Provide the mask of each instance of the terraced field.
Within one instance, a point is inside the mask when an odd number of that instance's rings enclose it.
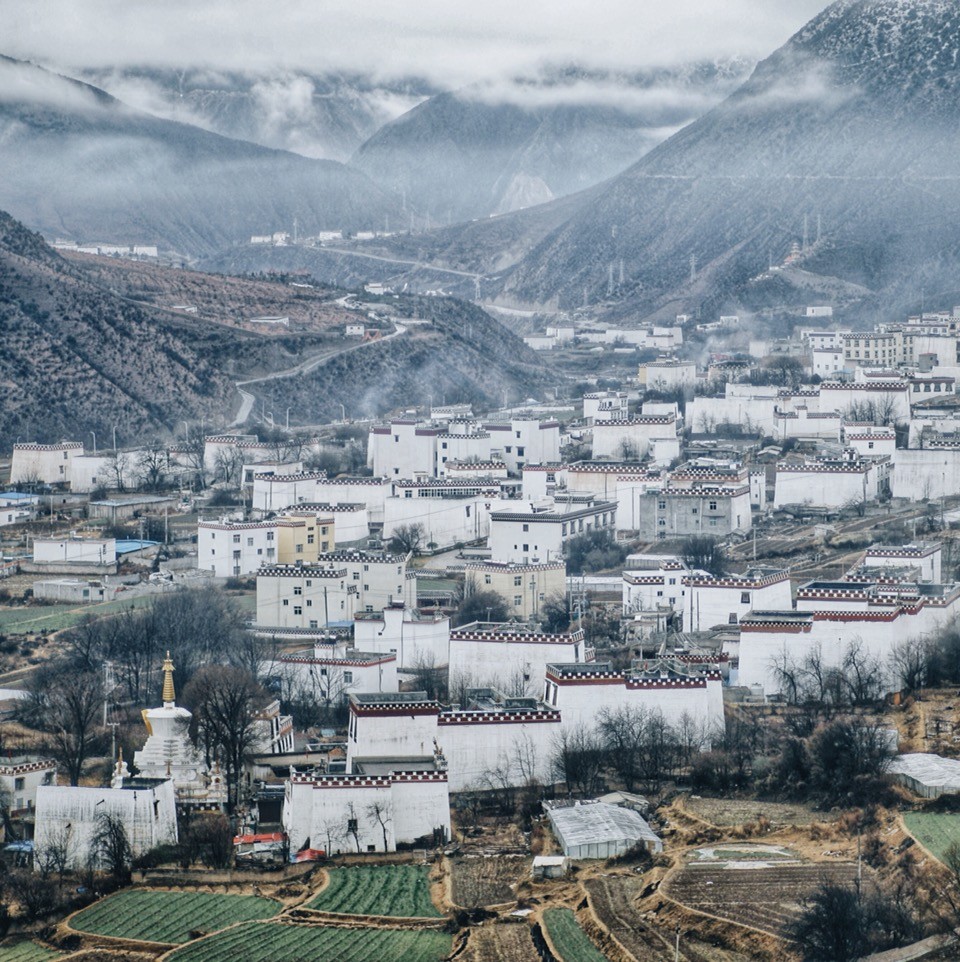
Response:
[[[546,909],[543,915],[543,923],[550,940],[562,962],[607,962],[606,958],[593,944],[578,923],[572,910],[565,908]]]
[[[502,857],[491,857],[460,857],[451,860],[452,886],[453,901],[458,905],[469,908],[512,902],[517,897],[511,886],[523,878],[529,878],[531,859]]]
[[[0,962],[51,962],[61,957],[62,954],[31,941],[21,941],[16,943],[0,940]]]
[[[467,951],[461,958],[466,962],[539,962],[539,956],[532,941],[530,927],[526,924],[492,924],[471,929]]]
[[[834,817],[827,813],[813,811],[812,807],[799,804],[779,803],[748,799],[731,799],[688,796],[683,799],[683,807],[692,814],[717,826],[733,826],[757,821],[761,815],[770,821],[773,826],[807,825],[817,821],[832,821]]]
[[[194,931],[206,933],[217,931],[235,923],[274,917],[282,908],[277,901],[253,896],[227,895],[199,892],[176,892],[140,889],[126,890],[95,903],[72,918],[69,925],[76,931],[117,938],[173,944],[189,942]]]
[[[927,812],[905,812],[903,818],[907,831],[938,859],[942,859],[948,848],[953,844],[960,844],[960,814]]]
[[[442,916],[433,903],[430,894],[429,871],[425,866],[399,865],[355,866],[331,869],[329,884],[312,900],[305,905],[307,909],[358,916],[383,916],[409,918],[437,918]]]
[[[643,962],[672,962],[674,955],[672,948],[639,915],[634,906],[633,902],[645,885],[642,881],[621,876],[608,876],[587,880],[584,884],[589,896],[589,903],[594,913],[607,930],[637,959]]]
[[[825,881],[853,884],[857,871],[855,863],[784,864],[768,867],[740,868],[718,861],[689,863],[664,889],[672,898],[693,909],[783,937],[788,925],[800,915],[802,901]]]
[[[439,962],[451,953],[452,936],[435,930],[395,930],[364,928],[347,928],[270,922],[244,924],[180,948],[164,958],[170,962]]]

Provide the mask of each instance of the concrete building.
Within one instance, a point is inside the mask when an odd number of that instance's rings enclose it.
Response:
[[[743,616],[754,610],[773,610],[790,608],[793,604],[789,571],[754,568],[741,575],[725,575],[719,578],[702,572],[692,572],[683,578],[687,591],[684,630],[694,632],[708,631],[717,626],[738,624]]]
[[[31,813],[35,808],[38,789],[42,786],[53,786],[57,784],[56,764],[53,760],[31,755],[13,755],[0,760],[0,792],[7,800],[10,815],[16,817]]]
[[[150,514],[161,515],[177,507],[177,499],[173,497],[154,495],[133,495],[122,498],[117,498],[88,502],[88,518],[98,519],[113,523]]]
[[[39,496],[32,494],[10,491],[0,493],[0,527],[24,523],[34,518],[37,513],[39,504]]]
[[[424,613],[398,599],[381,611],[370,614],[362,612],[354,616],[354,646],[362,651],[395,655],[399,669],[413,669],[426,666],[441,667],[449,665],[450,618],[441,612]]]
[[[65,538],[35,539],[33,543],[33,563],[40,565],[52,565],[56,566],[68,564],[101,565],[109,565],[117,562],[116,539],[89,539],[70,536]]]
[[[594,726],[602,712],[627,706],[659,713],[667,724],[674,728],[692,727],[706,746],[710,734],[723,726],[723,698],[721,673],[715,666],[690,664],[671,660],[661,660],[650,664],[640,663],[628,670],[616,670],[608,663],[549,665],[545,673],[544,703],[559,711],[565,730],[579,725]]]
[[[315,629],[328,626],[332,623],[352,620],[359,601],[359,584],[350,577],[346,566],[318,562],[313,563],[265,566],[257,571],[257,625],[262,629],[307,628]]]
[[[402,554],[356,551],[338,551],[320,555],[318,561],[321,565],[346,571],[347,584],[356,589],[356,611],[377,612],[403,598],[408,556]]]
[[[318,491],[318,482],[326,481],[326,474],[322,472],[302,472],[287,474],[267,472],[254,474],[251,510],[265,514],[277,512],[303,502],[314,502],[327,500]]]
[[[842,415],[838,412],[811,413],[804,405],[793,410],[777,412],[774,417],[774,437],[782,441],[790,439],[805,440],[823,440],[839,442],[843,420]]]
[[[116,589],[106,585],[101,581],[96,581],[73,579],[53,579],[47,580],[35,581],[32,586],[34,598],[62,603],[85,604],[93,604],[111,600],[116,596]]]
[[[239,576],[256,573],[262,564],[293,564],[298,561],[315,562],[323,554],[335,549],[335,523],[332,517],[321,518],[311,511],[300,508],[293,512],[267,521],[255,522],[233,521],[225,518],[217,521],[199,521],[197,527],[198,568],[212,572],[218,577]]]
[[[587,393],[583,395],[583,419],[588,425],[597,420],[625,420],[629,416],[627,392],[611,391]]]
[[[777,462],[776,466],[774,500],[774,508],[780,508],[789,505],[806,505],[830,508],[840,508],[873,502],[890,488],[891,463],[889,457],[859,458],[852,449],[842,458],[810,458]]]
[[[537,627],[510,623],[488,623],[477,622],[451,630],[449,670],[451,684],[509,690],[529,694],[541,691],[546,666],[550,664],[585,664],[593,661],[594,649],[586,645],[583,629],[560,633],[545,633]]]
[[[390,696],[351,696],[347,747],[348,771],[365,758],[428,758],[436,752],[445,757],[450,791],[481,790],[497,787],[519,787],[533,778],[545,783],[550,780],[553,740],[560,727],[560,712],[531,698],[509,698],[488,690],[467,693],[466,708],[447,708],[430,699],[422,692],[405,692]]]
[[[42,484],[47,485],[69,485],[71,478],[71,466],[73,459],[83,454],[83,446],[81,442],[63,441],[56,444],[15,443],[13,447],[10,478],[10,485],[24,484],[30,485]]]
[[[671,415],[638,415],[628,419],[616,420],[595,420],[593,427],[593,457],[598,459],[609,458],[625,461],[640,461],[650,453],[655,441],[673,441],[674,456],[679,455],[678,436],[678,423],[676,417]]]
[[[749,482],[745,481],[736,487],[723,480],[712,482],[706,473],[703,478],[689,485],[674,484],[671,479],[659,490],[647,490],[637,500],[635,508],[635,529],[641,538],[648,540],[664,540],[699,535],[723,537],[734,532],[748,533],[752,526],[752,515]]]
[[[461,543],[470,543],[484,540],[490,533],[490,511],[503,507],[499,483],[494,479],[465,479],[454,481],[451,477],[437,480],[423,480],[398,482],[393,485],[393,494],[383,502],[383,540],[388,543],[399,529],[420,525],[423,531],[422,547],[432,549],[445,549]]]
[[[696,365],[692,362],[686,362],[671,358],[660,358],[660,359],[640,365],[638,372],[638,381],[642,389],[663,392],[667,392],[678,389],[691,391],[696,381]]]
[[[476,590],[497,592],[505,601],[511,618],[521,621],[536,621],[548,599],[564,599],[566,592],[566,564],[562,561],[523,565],[507,562],[484,561],[465,563],[465,574],[468,584],[472,584]]]
[[[337,545],[348,545],[369,539],[370,535],[369,513],[366,504],[358,502],[350,503],[342,503],[300,502],[294,513],[299,514],[311,512],[318,518],[332,519],[334,539]],[[331,541],[329,547],[321,550],[332,550],[336,545]]]
[[[901,571],[906,567],[915,570],[914,580],[936,584],[942,583],[942,544],[935,542],[921,542],[907,545],[873,545],[864,553],[863,568],[870,569]]]
[[[589,495],[569,495],[532,502],[522,502],[505,510],[495,511],[490,514],[490,547],[493,560],[503,563],[532,564],[557,562],[563,560],[565,544],[574,537],[595,530],[606,530],[613,536],[616,525],[616,503],[597,499]]]
[[[275,664],[268,669],[279,673],[287,691],[301,695],[307,694],[318,702],[336,705],[345,702],[351,694],[369,694],[398,691],[397,656],[394,652],[375,653],[358,650],[345,639],[333,637],[321,637],[316,639],[312,648],[279,655]]]
[[[687,609],[687,593],[686,576],[690,573],[685,563],[674,557],[656,557],[644,562],[634,562],[629,569],[622,572],[622,584],[623,615],[628,616],[646,612],[664,612],[664,619],[671,613],[684,613]]]
[[[285,784],[283,823],[292,853],[311,847],[333,855],[344,853],[397,851],[397,844],[412,846],[416,843],[433,848],[450,839],[449,786],[446,772],[434,766],[432,756],[418,759],[402,759],[370,765],[359,764],[350,774],[334,775],[294,774]]]
[[[552,419],[544,420],[533,418],[513,418],[508,421],[485,423],[482,428],[491,435],[491,455],[495,455],[506,464],[511,474],[519,475],[525,465],[557,463],[560,459],[560,423]]]

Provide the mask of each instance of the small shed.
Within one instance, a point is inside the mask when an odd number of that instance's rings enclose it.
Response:
[[[538,880],[564,878],[568,872],[569,860],[563,856],[536,856],[533,861],[532,868],[532,879]]]
[[[605,859],[620,855],[641,843],[652,855],[662,851],[662,842],[643,817],[633,810],[597,801],[584,801],[569,805],[553,802],[543,802],[554,833],[566,856],[575,859]]]

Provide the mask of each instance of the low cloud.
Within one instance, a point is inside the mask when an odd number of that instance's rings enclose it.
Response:
[[[561,6],[541,0],[488,0],[483,5],[456,0],[363,0],[288,1],[279,5],[260,0],[169,0],[162,4],[132,4],[127,0],[0,0],[4,8],[6,54],[77,68],[140,65],[190,67],[204,65],[214,69],[256,72],[282,67],[290,71],[316,73],[355,72],[379,78],[422,77],[448,89],[482,81],[539,73],[545,64],[570,63],[627,71],[738,53],[750,60],[763,57],[784,42],[822,7],[822,0],[737,0],[674,0],[670,4],[612,0]]]

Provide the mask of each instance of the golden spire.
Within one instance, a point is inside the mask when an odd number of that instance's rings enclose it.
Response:
[[[168,649],[162,668],[164,675],[164,680],[162,692],[162,701],[164,705],[175,703],[175,691],[173,677],[174,668]]]

